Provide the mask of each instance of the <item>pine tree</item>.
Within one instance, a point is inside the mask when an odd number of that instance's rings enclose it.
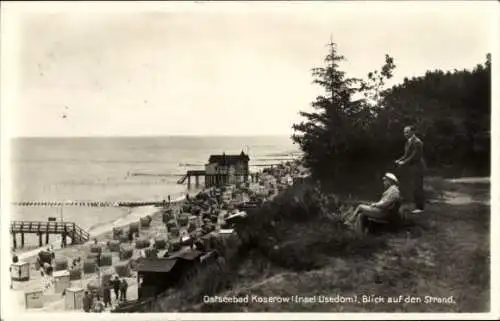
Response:
[[[304,154],[304,161],[311,170],[312,176],[317,179],[324,180],[333,179],[349,163],[350,149],[349,141],[353,134],[355,116],[362,111],[362,106],[359,101],[352,101],[351,97],[357,90],[353,85],[358,81],[353,78],[347,78],[344,72],[339,69],[339,63],[346,59],[338,53],[336,43],[330,42],[328,46],[328,53],[324,59],[326,66],[312,69],[313,83],[321,86],[324,90],[324,94],[317,97],[312,104],[315,112],[299,112],[306,120],[293,125],[294,134],[292,138],[300,147]]]

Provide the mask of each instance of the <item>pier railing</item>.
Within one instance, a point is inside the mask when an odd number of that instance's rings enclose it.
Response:
[[[42,235],[46,233],[46,244],[48,244],[49,235],[54,234],[62,235],[63,237],[62,241],[65,245],[65,237],[68,236],[72,239],[72,244],[79,244],[87,242],[90,237],[89,233],[76,224],[72,222],[42,221],[29,221],[17,220],[11,222],[10,228],[10,232],[13,236],[15,249],[17,246],[16,234],[21,234],[21,247],[24,247],[24,234],[37,234],[39,237],[39,246],[42,246]]]

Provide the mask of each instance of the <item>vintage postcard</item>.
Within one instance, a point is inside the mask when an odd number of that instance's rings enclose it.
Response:
[[[94,318],[159,319],[459,319],[498,319],[497,238],[495,167],[499,162],[494,143],[498,92],[498,2],[284,2],[95,2],[2,2],[1,18],[2,222],[1,318],[5,320],[52,318],[68,320]]]

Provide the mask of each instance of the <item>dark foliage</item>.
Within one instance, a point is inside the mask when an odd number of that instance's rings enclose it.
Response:
[[[305,182],[295,184],[290,188],[277,195],[275,199],[267,203],[260,209],[250,214],[247,219],[235,226],[242,243],[242,251],[257,251],[277,266],[296,271],[306,271],[320,268],[325,265],[332,256],[339,256],[343,257],[353,255],[369,256],[375,249],[379,249],[384,246],[384,241],[370,236],[361,237],[344,226],[339,215],[341,205],[338,199],[332,195],[327,196],[321,192],[321,186]]]
[[[313,81],[324,89],[324,95],[318,96],[312,104],[314,112],[300,112],[305,121],[293,125],[294,133],[292,138],[304,152],[304,161],[311,170],[313,177],[338,192],[347,188],[346,179],[356,174],[364,176],[392,168],[394,160],[401,156],[404,146],[403,128],[407,125],[413,125],[424,142],[424,152],[427,164],[433,168],[453,167],[463,169],[471,169],[482,174],[489,174],[490,146],[491,72],[491,59],[488,53],[485,64],[479,64],[472,70],[457,70],[453,72],[429,71],[423,76],[409,79],[389,89],[384,89],[385,81],[392,77],[392,71],[396,66],[392,57],[386,55],[384,64],[380,70],[369,72],[367,80],[348,78],[340,68],[340,62],[345,58],[338,53],[336,45],[331,42],[324,67],[312,69]],[[355,100],[355,94],[364,98]]]

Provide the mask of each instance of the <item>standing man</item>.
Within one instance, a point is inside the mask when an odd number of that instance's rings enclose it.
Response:
[[[415,210],[411,213],[421,213],[424,209],[425,197],[424,199],[423,180],[425,165],[423,157],[423,143],[415,134],[413,126],[406,126],[404,129],[404,135],[407,139],[405,146],[405,153],[400,159],[396,160],[396,165],[407,168],[413,190],[413,197],[415,205]]]

